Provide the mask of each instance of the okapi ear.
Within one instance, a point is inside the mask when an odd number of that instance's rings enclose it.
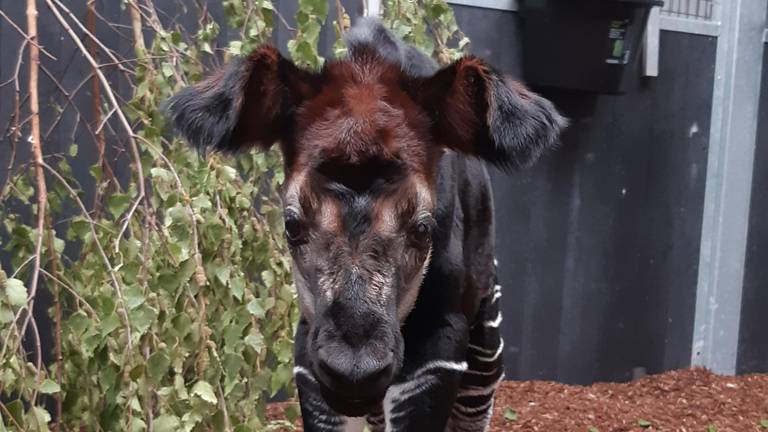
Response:
[[[253,148],[266,149],[285,136],[289,130],[294,111],[301,102],[315,93],[319,86],[319,75],[299,68],[285,58],[273,46],[262,46],[253,51],[249,56],[234,58],[222,69],[197,84],[184,88],[165,103],[164,110],[172,121],[174,127],[190,145],[204,153],[209,150],[230,152]]]
[[[552,103],[530,91],[521,84],[510,79],[506,79],[483,62],[473,57],[466,57],[442,69],[433,76],[420,83],[417,92],[417,100],[431,115],[433,122],[433,133],[438,143],[460,152],[476,156],[503,169],[529,166],[547,149],[556,145],[560,131],[567,125],[567,120],[560,115]]]

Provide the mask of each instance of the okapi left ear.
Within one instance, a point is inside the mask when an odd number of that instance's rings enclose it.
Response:
[[[163,108],[177,130],[188,143],[202,152],[212,151],[237,151],[254,147],[266,149],[290,133],[294,111],[305,100],[316,92],[319,86],[319,75],[299,68],[280,54],[274,47],[266,45],[255,49],[248,57],[236,57],[222,69],[197,84],[184,88],[165,103]]]
[[[433,135],[438,143],[460,152],[476,156],[503,169],[529,166],[547,149],[553,147],[557,142],[560,131],[567,125],[567,120],[561,116],[551,102],[530,91],[521,84],[503,77],[479,59],[472,57],[466,57],[442,69],[433,76],[419,83],[416,90],[416,100],[429,112],[433,122]]]

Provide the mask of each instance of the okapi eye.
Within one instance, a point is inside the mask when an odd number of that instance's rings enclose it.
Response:
[[[431,239],[432,225],[426,222],[419,222],[411,229],[411,236],[412,240],[420,246],[426,245]]]
[[[296,213],[291,211],[286,212],[284,221],[286,238],[290,246],[299,246],[305,241],[305,232],[303,224]]]

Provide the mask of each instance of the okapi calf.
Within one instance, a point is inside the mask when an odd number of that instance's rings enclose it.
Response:
[[[565,122],[551,103],[498,73],[478,58],[467,56],[440,70],[430,58],[396,38],[376,19],[361,19],[346,35],[347,58],[327,62],[320,73],[298,68],[271,46],[262,46],[247,57],[234,59],[221,71],[174,96],[165,107],[176,129],[197,149],[220,151],[265,150],[278,141],[284,157],[286,177],[283,194],[286,239],[290,247],[301,312],[295,347],[295,372],[305,431],[359,431],[366,420],[373,431],[483,431],[489,424],[495,389],[503,376],[499,302],[501,291],[495,281],[493,209],[489,178],[483,161],[504,169],[528,165],[554,144]]]

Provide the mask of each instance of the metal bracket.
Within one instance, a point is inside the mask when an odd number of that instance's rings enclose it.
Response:
[[[487,9],[492,9],[506,11],[517,11],[519,8],[519,4],[517,0],[447,0],[448,3],[451,4],[475,7]]]
[[[646,77],[658,77],[659,73],[660,39],[660,30],[661,7],[656,6],[651,9],[646,27],[643,48],[643,64],[644,62],[643,75]]]

